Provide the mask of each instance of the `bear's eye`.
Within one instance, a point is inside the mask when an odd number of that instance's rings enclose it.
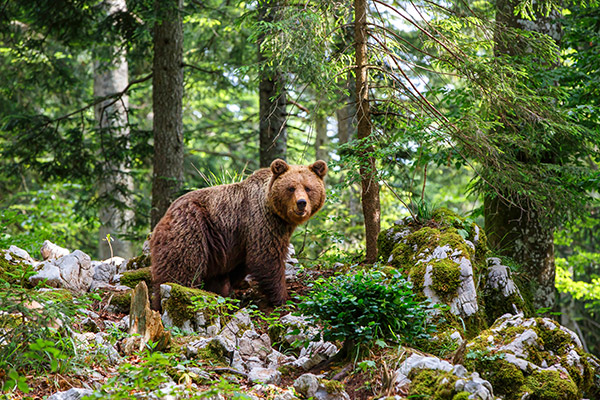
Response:
[[[308,194],[312,189],[310,187],[305,187],[305,190]]]
[[[288,187],[288,188],[287,190],[291,193],[295,192],[295,187]]]

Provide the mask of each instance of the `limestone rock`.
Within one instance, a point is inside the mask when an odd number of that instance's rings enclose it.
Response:
[[[131,300],[131,308],[129,322],[129,334],[139,334],[140,336],[126,338],[123,344],[124,351],[129,354],[134,351],[141,351],[147,343],[151,341],[156,344],[155,349],[159,351],[166,349],[171,340],[170,332],[164,330],[159,313],[150,309],[147,285],[142,281],[136,287],[133,292]]]
[[[469,374],[463,365],[453,365],[446,361],[435,357],[413,354],[401,364],[400,368],[396,371],[392,382],[397,392],[400,392],[402,388],[411,385],[411,393],[422,396],[433,396],[437,391],[441,390],[470,393],[470,398],[484,400],[494,400],[492,385],[487,381],[481,378],[476,372]],[[425,370],[426,381],[427,385],[419,391],[413,392],[416,389],[413,386],[419,387],[423,374]],[[431,390],[431,393],[423,393],[422,390]],[[433,380],[435,383],[434,387],[430,387]]]
[[[201,311],[193,311],[192,297],[205,299],[208,304],[215,304],[216,294],[202,290],[189,288],[174,284],[164,284],[160,286],[161,304],[163,311],[162,320],[165,327],[169,327],[176,326],[184,332],[189,333],[195,332],[203,336],[215,337],[221,329],[221,320],[220,316],[222,311],[220,308],[207,308]]]
[[[260,367],[257,367],[250,370],[248,374],[248,378],[250,382],[255,383],[273,384],[278,385],[281,381],[281,372],[275,369],[264,368]]]
[[[93,394],[93,391],[88,389],[74,388],[67,391],[58,392],[48,397],[47,400],[79,400],[86,396],[89,396]]]
[[[478,371],[482,378],[488,380],[501,397],[520,398],[527,395],[533,398],[547,398],[542,395],[551,389],[555,397],[567,400],[579,400],[577,393],[583,393],[584,397],[595,398],[600,394],[600,382],[589,378],[600,374],[596,357],[584,352],[578,337],[571,331],[548,318],[524,318],[522,314],[515,315],[507,314],[497,320],[491,328],[483,332],[467,344],[466,349],[465,365],[469,370]],[[539,386],[537,382],[545,382],[546,387]]]
[[[117,267],[115,264],[104,262],[94,261],[92,262],[93,272],[93,280],[98,281],[109,283],[117,272]]]
[[[511,277],[510,272],[510,268],[502,264],[502,260],[496,257],[487,258],[488,269],[486,283],[482,292],[486,305],[486,316],[491,324],[499,317],[507,313],[517,314],[523,311],[524,301],[517,286]]]
[[[16,246],[11,245],[8,250],[5,254],[5,258],[8,261],[23,261],[31,265],[35,264],[35,261],[31,257],[28,252]]]
[[[305,398],[309,398],[314,397],[316,393],[319,388],[319,380],[315,374],[307,373],[302,375],[295,380],[293,384],[294,389]]]
[[[254,356],[258,357],[261,360],[265,360],[272,350],[269,336],[266,334],[259,335],[255,330],[246,330],[240,339],[238,344],[240,355],[244,359]]]
[[[407,220],[393,226],[379,235],[378,244],[381,256],[393,267],[398,268],[413,284],[414,290],[422,293],[434,304],[444,304],[449,306],[451,312],[464,320],[464,330],[479,329],[483,320],[476,287],[479,277],[474,275],[474,270],[481,270],[482,254],[486,253],[484,232],[476,225],[450,211],[442,208],[431,213],[434,224],[422,224]],[[479,268],[473,268],[477,262]]]
[[[93,271],[90,257],[79,250],[73,252],[54,261],[44,261],[41,265],[41,269],[33,276],[29,278],[30,282],[34,284],[44,281],[50,286],[58,288],[64,288],[79,293],[88,291],[92,282]]]
[[[53,243],[48,240],[45,240],[42,245],[40,251],[42,255],[43,260],[55,260],[67,255],[71,253],[68,249],[61,247]]]

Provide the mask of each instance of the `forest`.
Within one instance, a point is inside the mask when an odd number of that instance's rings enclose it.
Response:
[[[257,0],[0,0],[0,399],[370,399],[503,400],[600,399],[600,3],[596,0]],[[191,202],[198,214],[183,213],[181,223],[195,228],[189,236],[162,238],[184,208],[168,208],[177,198],[207,192]],[[189,264],[209,265],[202,282],[172,279]],[[163,255],[176,253],[172,276],[157,276]],[[292,224],[275,206],[291,197],[288,208],[303,217]],[[251,188],[262,175],[269,181],[241,201],[236,188]],[[283,188],[276,180],[299,181],[309,175],[297,188]],[[316,200],[324,181],[323,204]],[[222,251],[228,240],[240,244]]]

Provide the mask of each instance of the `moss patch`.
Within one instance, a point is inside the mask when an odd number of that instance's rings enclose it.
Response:
[[[461,271],[460,266],[450,259],[441,259],[432,263],[432,287],[444,302],[450,302],[456,295],[461,282],[460,277],[460,273]]]
[[[145,281],[148,288],[152,288],[152,279],[151,272],[149,267],[143,268],[137,270],[129,271],[124,272],[121,277],[120,282],[123,285],[127,286],[131,288],[135,288],[140,281]]]
[[[217,294],[198,289],[189,288],[173,283],[168,283],[171,288],[170,298],[165,302],[165,309],[173,321],[175,326],[182,327],[185,321],[193,320],[198,311],[194,311],[194,303],[191,298],[200,297],[207,298],[206,304],[217,304],[215,299],[219,297]],[[209,310],[208,309],[202,310],[208,326],[212,323],[216,317],[220,315],[223,311],[217,307]]]
[[[409,391],[409,398],[419,398],[437,400],[453,400],[453,398],[457,393],[454,388],[455,382],[459,379],[452,373],[435,370],[423,369],[425,370],[414,370],[408,375],[412,382]]]
[[[116,293],[115,292],[111,300],[111,304],[115,307],[116,311],[119,312],[129,314],[130,310],[131,300],[131,296],[132,290],[124,292]]]
[[[321,382],[323,384],[325,388],[327,393],[332,394],[338,394],[342,393],[345,389],[345,385],[341,382],[336,380],[330,380],[322,379]]]
[[[467,392],[459,392],[451,399],[454,400],[468,400],[471,393]]]
[[[143,254],[139,256],[129,259],[126,265],[126,270],[129,271],[136,270],[144,268],[149,268],[151,265],[151,259],[150,255]]]
[[[579,398],[577,387],[571,379],[565,374],[561,375],[558,371],[548,370],[535,371],[527,378],[524,389],[524,392],[530,393],[529,400],[554,400],[558,399],[565,400],[578,400]]]

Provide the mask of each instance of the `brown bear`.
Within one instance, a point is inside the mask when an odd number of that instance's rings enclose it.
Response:
[[[260,169],[242,182],[206,188],[187,193],[174,201],[153,231],[150,244],[152,264],[151,268],[154,287],[153,309],[160,310],[160,285],[169,282],[191,287],[200,287],[227,297],[234,286],[250,274],[257,280],[261,288],[273,304],[280,305],[288,299],[285,283],[285,262],[292,233],[297,226],[305,222],[323,206],[325,199],[324,178],[328,169],[325,161],[318,161],[308,166],[290,165],[278,158],[267,168]]]

